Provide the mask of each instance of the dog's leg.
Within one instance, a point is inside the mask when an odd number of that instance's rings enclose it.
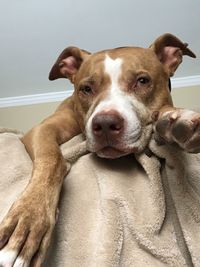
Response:
[[[176,143],[183,149],[188,152],[193,153],[200,153],[200,113],[195,112],[190,110],[177,108],[173,107],[163,107],[160,111],[156,119],[155,125],[154,130],[155,128],[155,139],[159,142],[163,143],[161,142]]]
[[[12,266],[17,267],[28,266],[33,262],[32,266],[39,267],[44,258],[54,228],[56,217],[56,211],[64,175],[66,174],[66,166],[59,147],[60,144],[70,139],[80,132],[79,128],[72,110],[70,101],[66,101],[64,105],[52,116],[47,119],[24,136],[23,141],[34,163],[32,177],[28,185],[20,197],[13,205],[4,219],[0,226],[0,267]]]

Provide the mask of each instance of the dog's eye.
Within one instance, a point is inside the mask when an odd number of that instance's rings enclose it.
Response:
[[[149,83],[150,81],[151,80],[147,77],[140,77],[137,79],[137,83],[142,84],[140,85],[145,85]]]
[[[134,90],[135,93],[142,94],[148,92],[151,87],[152,81],[149,75],[147,74],[139,74],[135,80],[133,85],[132,85],[131,89]]]
[[[88,85],[83,85],[85,86],[81,86],[80,91],[86,95],[88,95],[92,93],[92,88]]]

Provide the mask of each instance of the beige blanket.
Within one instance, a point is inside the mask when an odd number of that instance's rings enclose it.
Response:
[[[158,147],[152,140],[149,147],[154,154],[150,157],[144,154],[134,157],[134,155],[115,160],[108,160],[100,159],[92,154],[83,155],[85,151],[85,145],[80,135],[62,146],[63,155],[73,162],[71,170],[64,182],[61,196],[59,217],[44,267],[128,267],[195,266],[200,267],[200,155],[190,155],[165,146]],[[19,138],[19,134],[2,129],[0,136],[0,221],[3,217],[12,203],[27,184],[31,174],[32,163]]]

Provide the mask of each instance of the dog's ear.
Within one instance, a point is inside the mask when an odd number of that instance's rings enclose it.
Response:
[[[49,74],[49,80],[54,80],[60,78],[65,78],[69,79],[72,83],[74,82],[74,78],[82,63],[90,54],[90,53],[84,50],[82,50],[76,47],[69,47],[63,50],[63,51],[58,58],[52,68]]]
[[[156,54],[158,57],[160,61],[165,67],[167,70],[169,74],[169,76],[173,76],[177,68],[182,61],[182,57],[185,55],[195,58],[196,57],[194,53],[188,48],[188,44],[183,42],[173,35],[168,33],[166,33],[155,40],[155,41],[150,47]]]

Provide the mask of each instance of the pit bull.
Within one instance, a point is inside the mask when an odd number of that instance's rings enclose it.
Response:
[[[82,132],[85,136],[88,150],[103,158],[114,159],[132,153],[140,153],[145,150],[148,143],[153,134],[157,142],[173,144],[190,153],[200,153],[200,114],[173,106],[168,84],[170,79],[174,74],[184,55],[195,58],[195,54],[189,49],[187,44],[170,34],[164,34],[156,40],[149,48],[131,47],[123,47],[102,51],[92,54],[76,47],[68,47],[61,53],[50,72],[49,79],[67,78],[74,84],[74,94],[59,105],[54,114],[25,134],[22,140],[33,162],[33,168],[32,177],[28,185],[17,201],[13,205],[0,225],[0,266],[7,267],[25,267],[30,266],[39,267],[43,262],[55,224],[57,207],[64,176],[67,172],[66,164],[60,150],[60,145]]]

